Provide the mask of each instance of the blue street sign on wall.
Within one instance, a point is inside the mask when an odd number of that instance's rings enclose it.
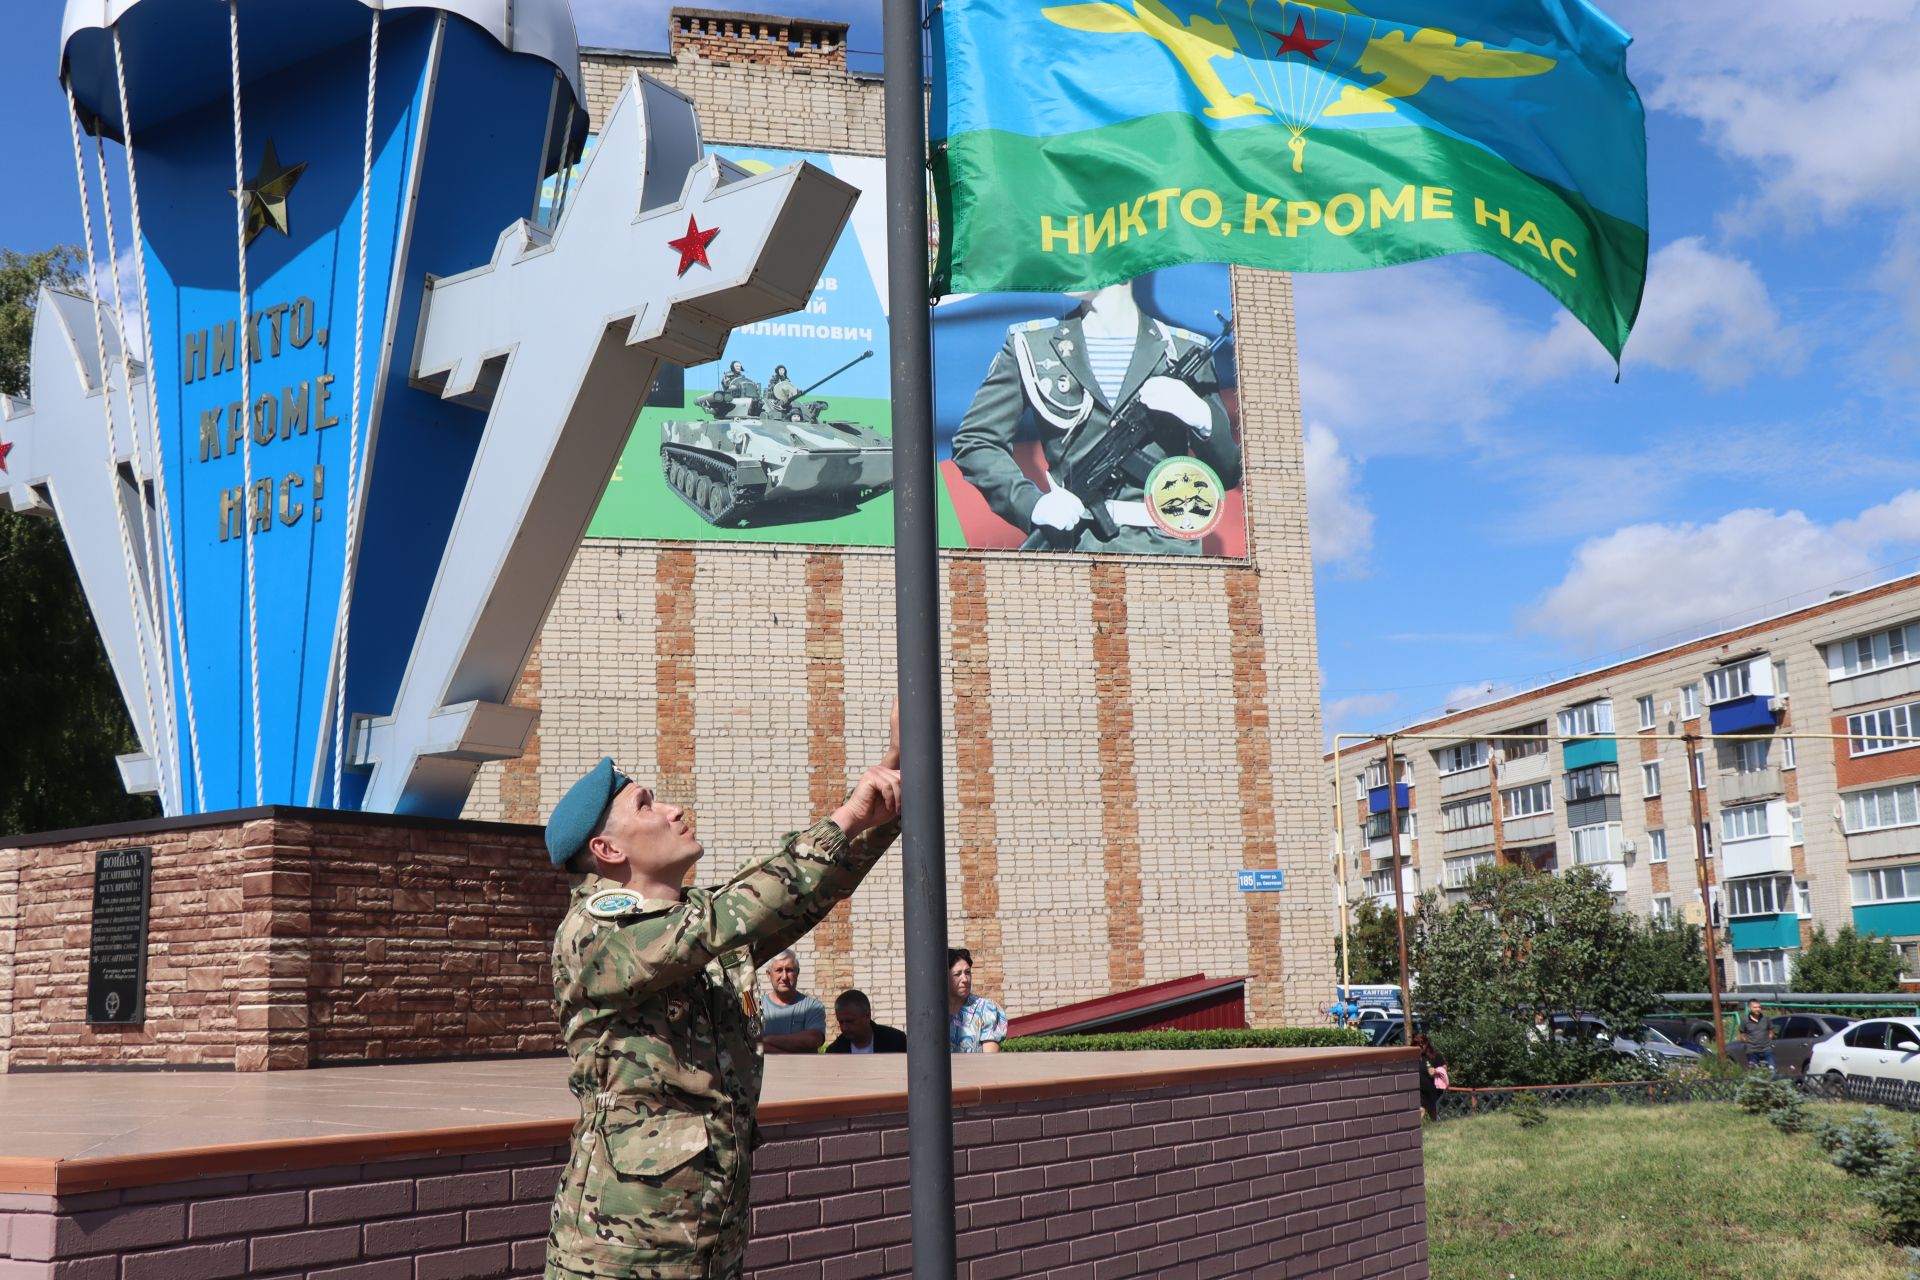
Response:
[[[1243,892],[1266,891],[1282,891],[1285,887],[1284,872],[1280,870],[1242,870],[1237,875],[1237,888]]]

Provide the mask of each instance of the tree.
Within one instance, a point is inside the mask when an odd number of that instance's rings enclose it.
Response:
[[[1632,1028],[1652,1008],[1657,990],[1641,927],[1633,917],[1614,911],[1608,882],[1580,866],[1557,875],[1497,866],[1483,869],[1468,883],[1466,901],[1448,908],[1432,893],[1423,896],[1410,938],[1409,960],[1417,976],[1415,1004],[1429,1020],[1431,1036],[1465,1083],[1560,1083],[1619,1068],[1608,1047],[1579,1041],[1561,1044],[1534,1034],[1535,1020],[1557,1014],[1597,1016],[1616,1029]]]
[[[126,795],[113,757],[136,749],[137,742],[59,529],[52,519],[17,514],[0,504],[0,695],[6,702],[6,727],[0,742],[0,832],[29,832],[152,816],[158,809],[150,798]],[[34,304],[40,285],[71,285],[80,279],[73,249],[58,248],[27,256],[0,248],[0,394],[19,396],[26,393]]]
[[[1901,968],[1900,954],[1892,941],[1869,934],[1862,937],[1852,925],[1843,926],[1831,941],[1822,927],[1818,927],[1796,961],[1790,987],[1791,991],[1808,993],[1887,992],[1898,991]]]
[[[1637,931],[1636,946],[1639,964],[1644,965],[1646,983],[1653,992],[1696,992],[1708,989],[1708,978],[1700,927],[1675,920],[1650,920]]]
[[[1398,942],[1397,913],[1393,908],[1378,906],[1371,897],[1362,899],[1353,907],[1348,934],[1352,946],[1351,979],[1354,983],[1377,983],[1398,982],[1400,976]],[[1341,943],[1336,938],[1336,960]]]

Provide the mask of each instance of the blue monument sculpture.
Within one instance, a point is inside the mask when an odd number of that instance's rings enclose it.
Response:
[[[142,745],[121,767],[130,787],[157,792],[169,815],[273,804],[456,816],[479,764],[520,753],[532,718],[506,701],[659,365],[715,359],[731,328],[799,308],[813,287],[856,197],[851,187],[806,164],[753,176],[705,152],[692,104],[656,81],[632,76],[577,169],[588,126],[571,14],[566,0],[68,0],[61,49],[89,258],[98,295],[45,290],[38,306],[27,400],[0,400],[0,501],[60,520]]]

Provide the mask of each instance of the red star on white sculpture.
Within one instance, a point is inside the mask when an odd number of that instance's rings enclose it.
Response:
[[[679,253],[680,259],[677,275],[684,275],[691,265],[697,263],[712,269],[706,252],[709,244],[719,234],[720,228],[714,227],[704,230],[699,229],[694,218],[690,216],[687,234],[680,238],[668,241],[668,247]]]

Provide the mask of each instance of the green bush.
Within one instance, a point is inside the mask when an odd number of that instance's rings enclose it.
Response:
[[[1880,1211],[1892,1243],[1906,1245],[1920,1244],[1920,1146],[1909,1142],[1888,1158],[1866,1194]]]
[[[1903,1145],[1895,1132],[1882,1121],[1875,1109],[1869,1108],[1846,1124],[1826,1124],[1817,1132],[1816,1141],[1830,1154],[1832,1163],[1850,1175],[1867,1178],[1880,1178],[1891,1165]]]
[[[1287,1027],[1197,1031],[1158,1030],[1070,1035],[1030,1036],[1006,1039],[1001,1050],[1009,1052],[1171,1050],[1202,1050],[1248,1048],[1309,1048],[1358,1047],[1367,1044],[1367,1036],[1357,1029],[1326,1027]]]
[[[1544,1125],[1547,1119],[1546,1109],[1536,1094],[1529,1092],[1515,1094],[1508,1109],[1520,1127],[1530,1129]]]
[[[1753,1114],[1766,1114],[1803,1105],[1801,1095],[1791,1082],[1765,1073],[1751,1073],[1745,1077],[1735,1095],[1736,1104],[1744,1111]]]

